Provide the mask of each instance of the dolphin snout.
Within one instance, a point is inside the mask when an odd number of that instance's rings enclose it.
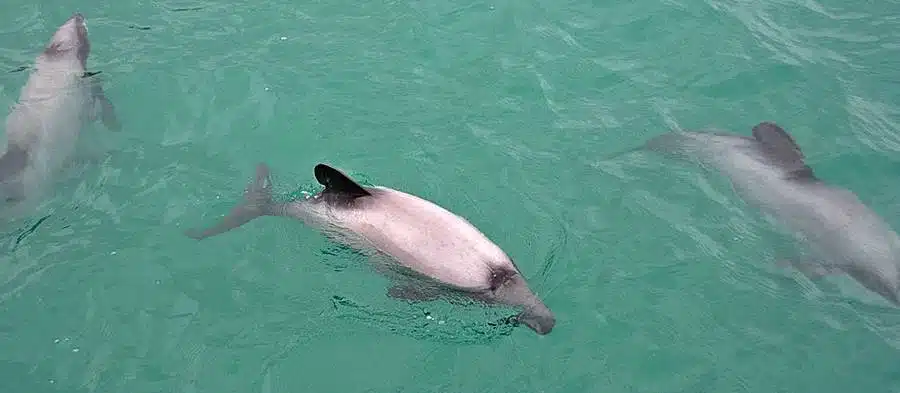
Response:
[[[85,34],[88,30],[88,28],[86,19],[82,13],[78,12],[75,12],[70,19],[73,21],[77,29],[83,29]]]
[[[538,334],[543,335],[550,333],[555,326],[555,316],[546,309],[542,312],[535,312],[538,310],[526,310],[520,313],[516,318],[518,322],[523,323]]]
[[[84,29],[86,32],[87,26],[86,19],[83,14],[79,12],[75,12],[61,27],[69,28],[73,28],[76,30]]]
[[[85,62],[90,52],[90,44],[88,40],[88,30],[85,16],[79,12],[75,12],[66,22],[59,26],[48,43],[45,52],[55,57],[68,54],[74,54],[83,62]]]
[[[522,307],[522,311],[512,319],[514,323],[523,323],[538,334],[543,335],[547,334],[554,328],[556,320],[553,313],[528,287],[525,281],[520,275],[516,274],[508,279],[503,285],[496,289],[491,296],[496,302],[514,306]]]

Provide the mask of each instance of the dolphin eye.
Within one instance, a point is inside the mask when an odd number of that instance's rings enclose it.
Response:
[[[493,292],[500,287],[516,275],[516,272],[507,269],[501,268],[493,268],[490,272],[490,288]]]

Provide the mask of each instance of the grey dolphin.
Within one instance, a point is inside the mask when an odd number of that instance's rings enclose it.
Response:
[[[800,147],[786,131],[772,122],[761,122],[752,129],[752,137],[715,132],[672,132],[652,138],[644,146],[650,150],[685,159],[691,159],[721,171],[729,178],[736,192],[746,201],[783,224],[799,240],[808,245],[812,254],[809,260],[785,260],[805,274],[812,277],[832,273],[845,273],[870,290],[880,295],[895,305],[900,305],[900,238],[883,219],[865,205],[849,190],[828,184],[816,177],[811,167],[807,165]]]
[[[12,108],[6,119],[6,150],[0,158],[0,191],[8,206],[34,199],[64,166],[73,155],[81,129],[87,124],[101,118],[106,127],[113,130],[119,130],[120,126],[113,106],[106,96],[96,74],[87,71],[87,62],[90,52],[90,43],[87,35],[88,31],[84,16],[75,12],[68,20],[58,27],[41,54],[36,57],[34,67],[20,93],[18,101]]]
[[[363,187],[337,169],[324,164],[315,165],[314,173],[317,180],[325,189],[311,197],[287,203],[276,203],[272,200],[270,175],[267,165],[260,163],[257,167],[255,180],[246,189],[243,202],[235,207],[224,219],[204,230],[192,229],[185,234],[198,240],[217,235],[264,215],[294,218],[322,231],[331,238],[358,250],[373,251],[401,269],[401,274],[426,279],[392,286],[387,292],[390,297],[416,301],[433,299],[443,293],[461,294],[481,302],[523,307],[515,320],[522,322],[541,335],[549,333],[555,325],[555,318],[552,312],[530,289],[514,262],[505,252],[465,219],[425,199],[386,187]],[[392,269],[372,258],[379,271],[391,277]]]

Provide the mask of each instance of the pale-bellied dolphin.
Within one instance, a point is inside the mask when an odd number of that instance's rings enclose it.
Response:
[[[644,145],[647,149],[686,159],[694,159],[723,173],[729,178],[737,193],[750,204],[758,208],[786,226],[798,240],[808,245],[813,257],[807,260],[785,260],[809,276],[835,272],[846,273],[868,289],[880,295],[895,305],[900,304],[900,237],[877,214],[862,203],[855,194],[846,189],[827,184],[815,176],[812,169],[806,164],[800,148],[791,136],[779,126],[770,122],[763,122],[752,128],[752,137],[710,132],[671,132],[653,138]]]
[[[530,289],[513,260],[500,248],[465,219],[427,200],[386,187],[363,187],[337,169],[320,163],[314,167],[315,178],[325,189],[311,197],[286,203],[275,203],[272,198],[271,181],[267,165],[260,163],[257,167],[255,180],[246,189],[243,201],[218,223],[204,230],[194,229],[185,234],[198,240],[223,233],[264,215],[294,218],[320,230],[333,239],[358,250],[369,251],[388,257],[386,261],[397,263],[403,271],[426,280],[417,283],[393,286],[387,291],[390,297],[412,300],[426,300],[447,292],[459,294],[488,303],[522,307],[523,311],[515,318],[539,334],[548,334],[556,323],[553,313]],[[390,276],[389,270],[382,267],[377,270]],[[371,258],[378,265],[377,258]]]
[[[99,117],[107,128],[118,131],[120,127],[113,106],[106,97],[96,74],[87,71],[87,64],[90,48],[85,20],[82,14],[75,13],[57,29],[41,54],[36,57],[34,68],[20,93],[19,99],[6,119],[6,150],[0,158],[0,195],[8,207],[37,197],[72,157],[82,128]]]

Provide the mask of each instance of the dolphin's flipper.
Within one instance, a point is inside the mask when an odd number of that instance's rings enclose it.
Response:
[[[315,166],[314,171],[315,176],[318,182],[326,188],[322,192],[323,196],[335,197],[347,200],[352,200],[356,198],[371,195],[369,192],[342,172],[330,166],[320,163]]]
[[[110,100],[105,94],[102,87],[98,84],[96,84],[92,87],[95,109],[95,113],[99,113],[100,118],[106,128],[113,131],[121,131],[121,126],[115,108]]]
[[[28,156],[28,151],[24,148],[14,143],[8,144],[6,152],[0,157],[0,181],[5,181],[18,175],[24,170],[27,164]]]
[[[789,133],[786,132],[783,128],[772,122],[762,122],[753,127],[752,132],[753,136],[763,147],[766,152],[780,165],[791,171],[796,177],[807,178],[813,177],[812,169],[805,164],[804,160],[805,156],[799,146]]]
[[[92,120],[100,119],[106,128],[113,131],[121,131],[121,126],[115,108],[112,103],[106,95],[104,91],[100,77],[92,79],[89,83],[91,84],[91,93],[93,101],[93,113]],[[85,72],[83,78],[91,78],[102,72]]]
[[[24,185],[18,181],[3,184],[4,197],[5,202],[10,203],[17,203],[23,201],[25,198],[25,192]]]
[[[2,192],[2,196],[4,201],[8,203],[16,203],[21,201],[25,199],[25,188],[23,183],[19,180],[11,179],[11,180],[0,182],[0,192]]]
[[[439,297],[439,293],[429,288],[420,287],[410,284],[396,284],[388,289],[387,294],[391,298],[416,302],[421,302],[434,300]]]
[[[22,172],[26,167],[28,158],[28,151],[17,144],[11,143],[7,145],[7,150],[0,158],[0,190],[6,202],[14,202],[21,201],[25,196],[24,184],[21,181],[20,176]]]
[[[267,164],[259,163],[256,169],[256,177],[246,188],[243,201],[232,209],[230,213],[216,224],[203,230],[197,229],[190,229],[184,233],[189,237],[199,240],[226,232],[242,225],[260,216],[274,214],[274,207],[272,196],[272,187]]]

